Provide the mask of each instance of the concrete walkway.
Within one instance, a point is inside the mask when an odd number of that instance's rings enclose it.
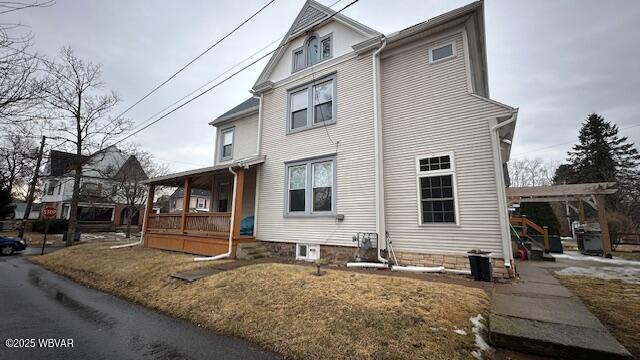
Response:
[[[506,285],[498,285],[494,288],[492,296],[492,306],[489,323],[490,339],[495,346],[525,352],[562,358],[581,359],[603,358],[612,359],[630,359],[631,355],[608,331],[592,313],[564,286],[537,262],[525,261],[516,264],[522,282]]]

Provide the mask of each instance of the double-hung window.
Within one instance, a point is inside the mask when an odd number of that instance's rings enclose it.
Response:
[[[421,156],[416,158],[417,174],[417,180],[419,208],[419,224],[458,224],[456,182],[455,174],[454,157],[453,153],[447,153],[435,155]]]
[[[287,128],[289,133],[295,131],[316,126],[321,126],[335,122],[336,114],[335,100],[336,90],[336,77],[334,75],[317,80],[314,82],[296,88],[289,91],[289,99],[288,124]]]
[[[231,160],[233,157],[233,150],[234,132],[234,128],[231,128],[222,130],[220,138],[220,161]]]
[[[335,157],[329,157],[320,159],[306,160],[287,164],[285,178],[286,185],[285,204],[285,215],[331,215],[335,214],[335,197],[336,193],[335,184]]]

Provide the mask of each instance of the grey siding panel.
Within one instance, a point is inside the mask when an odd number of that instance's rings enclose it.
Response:
[[[256,154],[257,144],[258,113],[257,113],[226,123],[217,127],[216,136],[216,156],[215,158],[216,164],[221,164],[248,157]],[[220,135],[223,130],[230,127],[235,127],[234,132],[233,159],[231,160],[220,162]]]
[[[313,76],[317,79],[324,75],[336,72],[337,95],[335,101],[337,109],[337,120],[335,124],[286,135],[287,90],[312,80],[311,76],[289,84],[278,87],[264,96],[263,141],[263,150],[266,160],[261,169],[259,213],[257,223],[257,239],[265,241],[298,242],[335,245],[355,246],[350,237],[359,231],[375,231],[373,139],[373,112],[371,56],[365,56],[350,59]],[[340,223],[333,218],[284,218],[284,162],[336,153],[337,189],[337,213],[346,216]],[[338,147],[331,142],[339,142]]]
[[[492,251],[495,255],[502,256],[497,196],[490,136],[489,119],[509,113],[505,109],[468,94],[463,41],[462,33],[458,33],[433,43],[410,48],[382,59],[382,78],[385,188],[386,216],[386,225],[396,251],[409,251],[429,253],[462,254],[474,247]],[[420,226],[416,174],[415,156],[453,151],[455,158],[459,215],[459,226],[436,224]],[[430,65],[428,51],[431,46],[451,41],[456,40],[456,58]]]

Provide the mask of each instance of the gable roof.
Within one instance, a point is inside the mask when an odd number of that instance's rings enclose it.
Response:
[[[49,176],[61,176],[71,171],[73,167],[74,161],[77,156],[76,154],[54,150],[51,149],[49,159]],[[80,161],[85,162],[90,156],[80,155]]]
[[[251,97],[236,106],[228,111],[224,113],[214,120],[208,124],[215,126],[232,119],[252,113],[258,111],[259,99],[254,97]]]
[[[327,19],[332,16],[332,21],[337,21],[358,32],[371,37],[375,37],[381,35],[381,33],[346,16],[341,13],[338,13],[334,10],[313,0],[307,0],[278,46],[277,51],[273,54],[261,73],[253,87],[255,89],[261,84],[267,80],[273,69],[284,54],[288,53],[286,43],[301,35],[310,28],[320,25],[324,19]]]
[[[136,156],[132,155],[131,154],[115,175],[115,179],[130,180],[147,180],[148,177],[141,165]]]

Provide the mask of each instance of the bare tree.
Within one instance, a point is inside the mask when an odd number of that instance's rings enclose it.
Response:
[[[113,178],[116,182],[114,189],[114,196],[125,203],[125,213],[126,237],[130,238],[132,220],[136,213],[140,213],[141,209],[145,206],[148,195],[147,187],[141,182],[151,177],[166,175],[170,170],[164,165],[157,164],[150,153],[140,150],[137,146],[132,146],[130,150],[124,151],[130,155],[125,163],[115,174]]]
[[[553,162],[545,162],[538,158],[533,159],[513,159],[508,162],[509,173],[512,187],[540,186],[552,184],[553,176],[557,167],[557,164]]]
[[[50,111],[48,121],[53,138],[60,140],[70,145],[70,150],[76,155],[71,164],[74,177],[74,182],[71,203],[67,244],[71,245],[75,236],[77,224],[77,213],[83,167],[91,159],[86,155],[99,153],[106,148],[107,143],[115,139],[130,127],[130,123],[122,118],[110,118],[109,114],[120,101],[118,96],[113,92],[104,92],[104,84],[101,78],[101,65],[82,61],[69,46],[61,50],[59,57],[56,61],[47,63],[50,78],[45,90],[47,95],[46,101]]]
[[[2,136],[0,136],[0,187],[7,189],[14,198],[23,193],[35,166],[35,154],[37,150],[37,145],[28,131],[23,127],[15,125],[16,126],[4,126],[2,129]]]

